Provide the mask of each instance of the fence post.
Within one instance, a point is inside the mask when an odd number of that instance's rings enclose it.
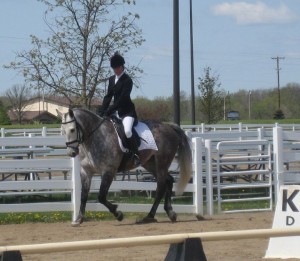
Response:
[[[5,136],[5,129],[3,128],[1,128],[1,138],[4,138]],[[1,146],[2,149],[5,149],[5,146]],[[2,158],[4,158],[3,155]]]
[[[197,214],[203,215],[203,179],[202,170],[203,172],[202,165],[202,138],[192,138],[192,140],[194,147],[194,155],[193,159],[194,163],[194,174],[193,178],[194,190],[193,195],[194,193],[193,199],[193,203],[195,207],[196,213]]]
[[[71,197],[73,209],[73,212],[72,221],[75,221],[77,216],[79,212],[81,197],[81,189],[80,166],[80,161],[78,156],[74,158],[69,159],[72,161],[72,171],[71,175],[72,183],[72,190]]]
[[[213,179],[212,172],[213,174],[212,163],[212,157],[211,140],[205,140],[205,151],[206,171],[206,198],[207,214],[209,215],[213,215]]]
[[[275,200],[275,204],[276,204],[279,194],[280,190],[280,186],[283,185],[283,175],[284,171],[283,166],[283,137],[282,128],[277,126],[273,128],[273,146],[274,166],[274,184]]]
[[[243,130],[243,125],[240,121],[238,124],[238,128],[241,133]]]
[[[203,123],[201,123],[201,133],[205,133],[205,124]]]
[[[47,135],[47,127],[43,126],[45,127],[42,127],[42,137],[46,137]]]

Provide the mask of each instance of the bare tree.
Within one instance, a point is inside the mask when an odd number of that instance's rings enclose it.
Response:
[[[31,89],[28,86],[24,85],[13,85],[12,87],[5,92],[5,96],[8,98],[9,104],[10,109],[11,107],[11,112],[17,119],[19,124],[23,123],[22,122],[23,117],[24,113],[24,108],[26,107],[27,103],[32,97]]]
[[[80,98],[80,104],[89,108],[92,98],[96,95],[101,95],[110,72],[109,63],[109,58],[116,50],[122,54],[127,53],[129,50],[142,44],[144,40],[141,35],[141,30],[137,27],[135,23],[139,16],[131,13],[121,16],[118,13],[118,7],[127,3],[135,2],[132,0],[123,1],[113,0],[39,0],[47,6],[44,19],[50,31],[50,37],[45,40],[39,38],[31,34],[32,48],[30,51],[22,51],[17,53],[16,62],[12,62],[5,67],[15,69],[22,72],[26,80],[33,86],[37,86],[38,82],[44,86],[46,92],[63,95],[71,101],[71,96]],[[133,78],[137,77],[141,71],[138,67],[125,65]]]

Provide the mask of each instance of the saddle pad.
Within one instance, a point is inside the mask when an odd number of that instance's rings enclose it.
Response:
[[[139,150],[151,149],[152,150],[158,150],[157,146],[152,133],[149,128],[146,124],[142,122],[138,122],[138,124],[134,127],[141,139],[141,143],[138,149]],[[127,152],[127,150],[123,145],[118,135],[119,146],[123,152]]]

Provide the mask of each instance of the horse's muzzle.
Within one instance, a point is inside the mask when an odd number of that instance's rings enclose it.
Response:
[[[68,147],[67,150],[67,155],[74,158],[75,157],[79,154],[79,149],[77,148],[72,148]]]

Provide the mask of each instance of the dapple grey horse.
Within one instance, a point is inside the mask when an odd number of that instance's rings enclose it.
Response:
[[[113,125],[109,118],[100,116],[86,109],[69,109],[68,113],[63,114],[59,113],[62,119],[62,130],[65,135],[68,155],[74,157],[79,154],[81,166],[80,172],[82,185],[80,210],[76,219],[71,225],[78,226],[83,222],[88,195],[90,188],[92,177],[96,173],[102,175],[98,199],[120,222],[123,218],[123,213],[117,210],[117,205],[113,204],[107,200],[107,195],[111,184],[115,176],[120,169],[121,162],[125,154],[120,148],[117,135]],[[145,122],[151,131],[157,146],[158,150],[143,150],[139,151],[141,165],[155,177],[157,182],[156,196],[152,207],[149,213],[142,221],[145,222],[156,222],[155,215],[161,200],[165,195],[164,208],[171,221],[176,221],[177,217],[171,206],[171,198],[174,179],[169,173],[168,170],[177,152],[180,173],[180,177],[176,187],[177,194],[181,194],[189,181],[191,176],[192,156],[189,140],[182,129],[176,125],[161,123],[154,120]],[[130,170],[135,167],[133,164],[133,160],[129,158],[128,162],[122,167],[122,171]]]

